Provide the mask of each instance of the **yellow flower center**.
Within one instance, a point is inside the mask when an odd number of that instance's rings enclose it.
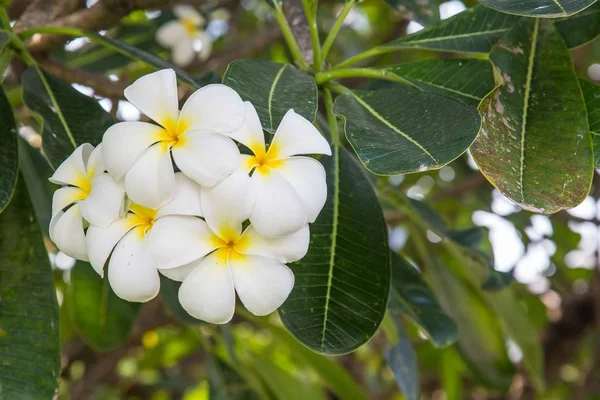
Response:
[[[266,153],[261,145],[254,145],[254,144],[249,147],[254,152],[254,156],[249,158],[247,168],[250,169],[255,168],[258,173],[265,174],[269,174],[271,169],[275,169],[279,167],[282,162],[279,155],[279,150],[277,146],[272,144]]]
[[[187,35],[193,37],[198,31],[198,26],[196,22],[193,18],[183,18],[179,20],[183,26],[185,31]]]
[[[132,220],[132,222],[139,226],[139,233],[144,234],[148,232],[152,227],[156,219],[157,211],[153,209],[146,207],[140,205],[135,203],[131,203],[129,210],[135,216]]]
[[[232,238],[228,240],[224,240],[219,237],[215,236],[214,244],[217,249],[215,253],[220,263],[227,265],[229,259],[240,260],[246,256],[242,253],[248,245],[248,238],[246,237],[235,234],[227,237]]]
[[[164,129],[160,130],[158,134],[158,140],[165,144],[165,150],[169,150],[167,149],[178,146],[182,147],[185,143],[186,139],[184,135],[189,129],[189,122],[184,119],[180,118],[176,121],[171,118],[165,118],[160,122]]]

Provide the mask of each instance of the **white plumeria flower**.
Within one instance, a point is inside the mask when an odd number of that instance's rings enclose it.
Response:
[[[88,260],[85,238],[85,221],[100,226],[107,226],[119,218],[124,211],[125,193],[123,186],[116,182],[110,175],[106,173],[100,145],[95,148],[88,143],[80,146],[59,166],[50,179],[52,183],[64,186],[54,192],[52,204],[52,216],[49,229],[50,238],[62,252],[71,257],[86,261]]]
[[[183,308],[194,317],[208,322],[220,324],[230,321],[235,311],[235,291],[246,308],[255,315],[267,315],[276,310],[285,301],[294,286],[294,274],[285,264],[301,259],[307,253],[310,237],[308,225],[289,235],[269,240],[258,234],[251,224],[242,232],[242,224],[250,215],[254,206],[254,198],[252,194],[252,180],[246,173],[238,172],[215,187],[201,189],[202,208],[205,220],[187,216],[167,216],[156,221],[148,237],[151,251],[161,273],[172,279],[183,281],[179,291],[179,300]]]
[[[235,143],[224,135],[238,128],[242,124],[246,109],[240,97],[233,89],[221,84],[208,85],[194,92],[179,111],[176,76],[173,70],[166,69],[141,77],[124,90],[124,96],[140,111],[160,125],[137,121],[117,123],[107,130],[103,139],[103,154],[108,172],[117,180],[124,179],[125,190],[133,202],[156,210],[170,200],[175,184],[175,175],[171,159],[171,153],[178,168],[191,179],[202,185],[213,186],[231,174],[239,164],[240,153]]]
[[[212,52],[212,38],[201,29],[205,23],[203,16],[193,7],[188,5],[179,5],[174,7],[173,12],[179,19],[170,21],[161,26],[157,31],[156,36],[157,42],[166,48],[172,49],[172,57],[174,62],[178,65],[184,67],[188,65],[197,57],[202,61],[207,60]]]
[[[108,259],[108,278],[113,291],[120,297],[131,302],[144,302],[156,297],[160,288],[160,281],[156,264],[151,257],[147,237],[153,230],[154,225],[168,216],[180,216],[185,215],[202,216],[200,205],[200,187],[180,172],[175,177],[177,184],[173,199],[164,206],[156,210],[132,203],[127,214],[107,227],[89,226],[86,237],[89,260],[93,268],[100,276],[104,276],[104,266]],[[166,241],[171,240],[165,236]]]
[[[300,157],[299,154],[320,154],[331,155],[331,150],[327,141],[308,120],[291,110],[286,113],[276,131],[267,151],[263,132],[259,118],[253,105],[246,101],[246,115],[244,124],[229,136],[248,147],[254,155],[241,155],[241,169],[247,173],[252,173],[253,188],[256,198],[255,205],[249,219],[256,230],[262,235],[270,238],[289,234],[296,231],[306,224],[314,222],[324,205],[327,197],[326,171],[320,162],[310,157]]]

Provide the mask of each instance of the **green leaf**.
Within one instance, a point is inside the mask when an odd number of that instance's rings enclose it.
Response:
[[[61,365],[59,335],[58,308],[49,260],[38,225],[34,221],[35,215],[23,180],[19,178],[12,202],[0,216],[0,299],[0,377],[1,397],[7,399],[50,399],[54,396]]]
[[[356,90],[347,92],[336,99],[334,112],[344,118],[346,136],[362,162],[369,171],[378,175],[390,175],[403,174],[441,168],[464,153],[474,140],[480,128],[481,120],[475,108],[447,97],[425,92],[411,87],[399,85],[391,89],[370,91]]]
[[[480,0],[481,3],[489,7],[504,13],[519,15],[530,17],[551,18],[565,17],[577,13],[593,4],[597,0]]]
[[[203,322],[193,317],[186,312],[181,305],[178,298],[178,294],[181,282],[174,281],[166,277],[161,274],[160,277],[161,282],[160,291],[164,304],[169,311],[177,318],[183,322],[195,324],[203,323]]]
[[[30,110],[41,117],[42,131],[43,152],[53,167],[58,167],[73,151],[76,147],[84,143],[89,143],[95,146],[101,142],[104,133],[114,122],[110,114],[105,111],[96,100],[79,92],[69,84],[44,72],[45,81],[48,85],[49,94],[43,81],[35,68],[29,67],[23,75],[23,101]]]
[[[448,59],[446,60],[432,60],[410,63],[406,63],[382,68],[407,80],[425,91],[449,96],[476,107],[483,98],[494,89],[494,78],[492,65],[488,60],[466,59]]]
[[[570,56],[564,42],[551,21],[535,19],[523,19],[494,48],[490,56],[504,82],[481,102],[480,108],[483,118],[482,131],[471,148],[471,152],[481,171],[493,185],[523,208],[534,212],[551,213],[578,205],[588,194],[592,179],[594,162],[585,106]]]
[[[403,17],[409,20],[413,20],[421,24],[426,25],[439,21],[440,17],[438,2],[434,0],[385,0],[392,7],[402,13]]]
[[[310,121],[314,121],[318,105],[316,84],[312,77],[289,64],[282,64],[258,60],[238,60],[229,64],[223,79],[224,84],[236,90],[245,101],[250,101],[255,107],[264,129],[271,133],[275,132],[281,120],[287,111],[293,108],[295,112],[301,115]]]
[[[445,314],[432,291],[422,279],[418,271],[400,255],[392,253],[392,286],[388,308],[392,311],[401,312],[409,317],[429,336],[436,347],[445,347],[455,342],[457,338],[457,328],[453,321]]]
[[[425,274],[431,282],[443,308],[452,318],[458,327],[458,347],[463,358],[470,367],[474,375],[489,385],[501,389],[507,389],[512,379],[514,368],[507,356],[505,347],[504,338],[499,321],[477,289],[471,286],[467,281],[455,275],[447,268],[439,264],[438,260],[432,259],[425,270]]]
[[[14,118],[11,106],[1,86],[0,88],[0,187],[0,213],[6,208],[12,197],[16,184],[18,172],[18,163],[17,132]],[[0,34],[0,42],[2,37]]]
[[[563,37],[568,48],[573,49],[591,41],[600,35],[600,3],[597,2],[588,8],[570,17],[562,19],[558,19],[554,21],[556,28]]]
[[[409,48],[415,48],[470,53],[488,53],[493,45],[520,19],[511,15],[498,12],[484,6],[478,5],[472,8],[468,9],[453,17],[439,22],[413,34],[401,37],[381,46],[381,48],[392,48],[396,49]]]
[[[315,223],[311,225],[311,241],[308,253],[302,260],[290,265],[296,277],[294,289],[279,311],[282,320],[287,329],[300,341],[308,347],[320,353],[341,354],[353,351],[373,336],[384,317],[390,291],[390,264],[386,225],[375,193],[363,171],[343,148],[334,147],[334,156],[322,158],[327,174],[328,198],[323,210]]]
[[[89,345],[97,351],[106,351],[114,349],[126,341],[138,312],[141,304],[125,301],[116,296],[110,287],[107,276],[101,278],[88,263],[78,262],[72,270],[70,284],[67,290],[66,298],[70,305],[71,319],[78,335]]]
[[[408,400],[417,400],[420,398],[419,391],[419,378],[417,360],[415,352],[408,336],[401,321],[397,318],[392,317],[393,322],[397,332],[398,340],[390,347],[384,350],[384,354],[385,360],[392,371],[401,390]]]
[[[7,43],[10,42],[10,34],[8,31],[4,30],[0,30],[0,50],[2,50]]]
[[[585,100],[588,117],[589,126],[592,137],[595,163],[595,168],[600,168],[600,87],[593,83],[580,79],[579,82]]]

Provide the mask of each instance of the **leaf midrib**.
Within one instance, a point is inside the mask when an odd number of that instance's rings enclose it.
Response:
[[[270,125],[271,130],[273,130],[274,129],[273,124],[272,105],[275,89],[284,71],[288,64],[284,64],[277,73],[271,85],[270,92],[269,90],[268,105],[268,110]]]
[[[468,33],[448,36],[444,36],[432,38],[428,38],[419,40],[402,40],[395,42],[390,43],[390,45],[397,43],[403,44],[404,43],[412,44],[417,43],[424,43],[457,39],[466,37],[479,36],[487,35],[495,33],[501,33],[508,32],[511,28],[501,28],[499,29]],[[407,39],[411,36],[406,36]]]

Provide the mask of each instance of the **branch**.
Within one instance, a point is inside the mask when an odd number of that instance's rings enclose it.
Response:
[[[301,0],[288,0],[283,3],[283,7],[284,13],[288,21],[289,21],[292,32],[295,37],[303,57],[308,64],[308,65],[312,65],[314,56],[312,46],[309,27]]]

